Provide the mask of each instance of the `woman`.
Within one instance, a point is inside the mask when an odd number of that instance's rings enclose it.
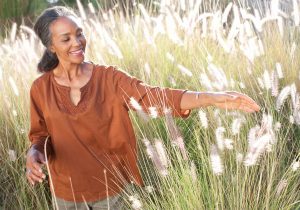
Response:
[[[114,67],[97,65],[84,61],[86,42],[78,17],[70,10],[64,7],[54,7],[45,10],[37,20],[34,29],[36,33],[46,48],[44,55],[38,65],[38,69],[43,74],[33,82],[30,91],[30,120],[31,126],[28,136],[31,142],[27,155],[26,172],[27,179],[32,185],[45,179],[45,175],[42,170],[42,166],[45,162],[45,157],[49,158],[50,189],[56,201],[58,209],[85,209],[87,204],[92,209],[102,208],[108,205],[107,198],[111,209],[121,209],[119,194],[130,182],[140,185],[144,185],[137,166],[136,141],[128,113],[131,107],[130,100],[135,99],[145,110],[154,105],[161,116],[164,108],[171,108],[172,115],[185,118],[189,116],[191,109],[213,105],[219,108],[230,109],[237,109],[249,112],[259,111],[259,107],[252,99],[245,95],[235,92],[199,92],[150,86]],[[47,138],[48,140],[46,146],[46,155],[43,149]]]

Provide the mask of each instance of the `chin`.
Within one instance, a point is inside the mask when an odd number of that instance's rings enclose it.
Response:
[[[74,64],[82,64],[80,63],[84,62],[85,58],[84,60],[84,56],[82,59],[75,59],[77,60],[73,59],[70,61],[70,62]]]

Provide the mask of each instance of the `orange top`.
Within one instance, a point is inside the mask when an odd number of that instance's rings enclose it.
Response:
[[[43,74],[33,82],[30,91],[30,120],[31,126],[28,136],[32,145],[37,143],[39,151],[43,151],[45,140],[49,134],[50,145],[49,166],[54,190],[51,186],[51,191],[58,197],[66,200],[79,202],[86,201],[95,201],[120,192],[125,183],[132,181],[137,184],[142,186],[143,182],[137,166],[136,141],[133,128],[128,114],[129,108],[133,108],[129,103],[131,97],[138,101],[145,111],[150,107],[156,107],[160,116],[163,112],[163,108],[172,108],[172,116],[188,117],[190,110],[180,110],[181,97],[186,90],[154,87],[150,86],[122,71],[110,66],[94,65],[92,76],[88,83],[81,88],[81,99],[75,107],[69,95],[70,87],[64,86],[56,82],[52,71]]]

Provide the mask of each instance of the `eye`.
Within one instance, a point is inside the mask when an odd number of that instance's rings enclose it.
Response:
[[[81,31],[77,33],[78,38],[79,37],[84,35],[82,31]]]
[[[63,39],[62,42],[67,42],[71,39],[67,38],[65,39]]]

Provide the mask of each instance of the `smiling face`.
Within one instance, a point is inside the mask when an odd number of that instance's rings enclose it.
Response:
[[[86,40],[83,34],[82,28],[80,23],[75,17],[70,16],[66,17],[61,17],[52,23],[50,27],[51,37],[51,44],[49,48],[52,52],[56,54],[60,63],[69,64],[81,64],[84,60],[84,55],[86,44]]]

